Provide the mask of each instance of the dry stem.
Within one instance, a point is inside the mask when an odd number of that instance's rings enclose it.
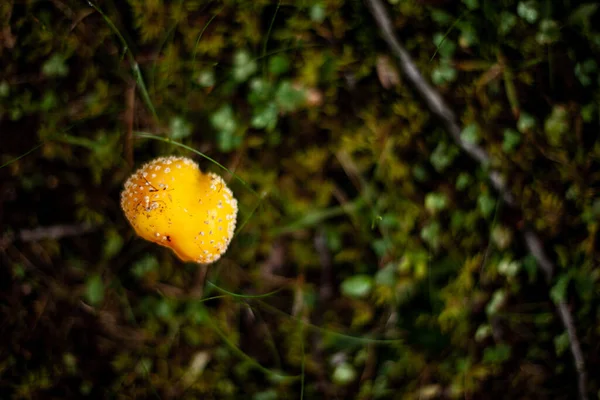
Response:
[[[441,95],[424,79],[409,54],[400,43],[396,37],[387,11],[380,0],[365,0],[368,7],[380,30],[381,35],[388,45],[392,53],[397,59],[402,72],[425,102],[430,112],[440,119],[445,128],[459,146],[474,159],[485,167],[490,167],[490,157],[486,150],[476,144],[463,140],[460,135],[462,130],[455,113],[443,99]],[[579,399],[584,400],[588,399],[586,383],[587,382],[584,358],[574,324],[572,314],[564,300],[556,303],[557,312],[570,340],[570,348],[574,359],[578,377]],[[538,265],[544,274],[547,282],[550,286],[556,268],[545,252],[541,239],[533,230],[526,229],[523,233],[525,243],[528,250],[536,260]],[[516,208],[516,203],[513,195],[506,185],[499,172],[494,170],[489,170],[489,178],[492,185],[497,191],[502,199],[510,206]]]

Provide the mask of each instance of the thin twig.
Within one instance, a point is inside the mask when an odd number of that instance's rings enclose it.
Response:
[[[428,108],[435,116],[439,118],[446,129],[461,148],[474,159],[486,167],[490,165],[490,158],[486,151],[476,144],[465,140],[461,137],[461,128],[457,121],[457,117],[441,96],[423,77],[409,54],[396,38],[387,12],[379,0],[365,0],[381,31],[383,37],[398,60],[401,70],[426,103]],[[501,195],[504,201],[511,206],[515,206],[515,201],[498,171],[490,171],[489,176],[493,186]]]
[[[461,148],[475,160],[486,168],[490,168],[490,157],[486,150],[476,144],[461,139],[461,128],[457,121],[457,116],[440,95],[423,77],[410,56],[397,39],[388,13],[380,0],[364,0],[380,30],[381,35],[398,61],[401,70],[425,102],[430,112],[440,119],[445,128]],[[588,400],[586,372],[583,355],[571,312],[564,301],[559,301],[556,305],[558,314],[562,323],[568,334],[570,341],[570,348],[574,359],[578,377],[579,399]],[[526,229],[523,233],[526,246],[545,275],[546,281],[550,286],[555,270],[555,266],[545,252],[541,239],[533,230]],[[515,199],[499,172],[490,169],[488,173],[492,185],[507,204],[513,207],[517,206]]]
[[[523,234],[529,252],[533,255],[536,260],[538,265],[544,273],[547,283],[551,284],[553,277],[555,268],[552,262],[548,257],[543,249],[543,245],[538,235],[530,229],[526,229]]]
[[[79,236],[88,233],[97,229],[98,227],[93,225],[83,223],[85,224],[71,225],[57,225],[45,227],[40,227],[32,229],[24,229],[15,233],[11,232],[7,232],[0,236],[0,251],[3,251],[11,246],[13,242],[17,241],[28,242],[34,242],[46,239],[55,240],[71,236]]]
[[[79,236],[83,234],[88,233],[96,229],[96,226],[84,223],[83,224],[71,225],[57,225],[45,227],[39,227],[32,229],[24,229],[20,231],[17,236],[18,239],[24,242],[31,242],[46,239],[55,240],[70,236]]]

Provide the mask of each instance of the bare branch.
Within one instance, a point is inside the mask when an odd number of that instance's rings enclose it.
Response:
[[[533,255],[542,271],[544,272],[547,283],[550,284],[553,278],[554,272],[554,266],[552,262],[548,257],[543,249],[543,245],[540,239],[536,233],[529,229],[526,229],[524,233],[524,238],[529,252]]]
[[[486,151],[476,144],[464,140],[461,136],[462,129],[457,122],[457,118],[455,114],[442,97],[423,77],[409,54],[402,46],[395,36],[387,11],[379,0],[365,0],[380,29],[382,36],[392,51],[393,55],[398,59],[401,70],[425,102],[429,110],[439,119],[458,145],[475,160],[486,167],[490,165],[490,158]],[[514,199],[501,176],[497,171],[491,171],[488,176],[494,187],[501,195],[504,201],[511,206],[515,205]]]
[[[586,387],[587,383],[587,373],[585,367],[585,363],[581,348],[571,313],[565,301],[562,300],[557,303],[557,308],[562,321],[565,326],[570,342],[571,348],[575,362],[575,366],[578,374],[578,383],[580,394],[580,398],[583,400],[587,400],[587,391]]]
[[[40,227],[28,230],[28,229],[21,230],[18,235],[18,239],[25,242],[30,242],[48,239],[56,240],[64,237],[73,236],[78,236],[93,231],[96,227],[89,224],[80,224],[78,225],[57,225],[45,227]]]
[[[18,240],[24,242],[34,242],[46,239],[57,240],[64,237],[75,236],[79,236],[88,233],[97,229],[98,227],[93,225],[83,223],[85,224],[71,225],[57,225],[45,227],[40,227],[32,229],[24,229],[15,233],[11,232],[4,233],[0,238],[0,251],[7,249],[13,242]]]
[[[433,88],[422,76],[409,54],[396,38],[392,24],[385,8],[380,0],[364,0],[369,9],[392,53],[398,60],[400,69],[425,102],[430,112],[440,119],[445,128],[459,146],[476,161],[486,168],[490,166],[490,157],[486,150],[476,144],[461,139],[461,128],[455,113],[442,98],[438,91]],[[586,374],[585,365],[580,343],[578,339],[572,315],[566,303],[562,301],[556,304],[558,314],[562,323],[568,334],[570,341],[570,348],[574,359],[578,377],[579,399],[587,400]],[[544,273],[547,282],[550,286],[555,270],[554,264],[546,254],[539,236],[532,230],[526,229],[523,233],[526,246]],[[507,204],[513,207],[517,205],[514,197],[499,172],[491,169],[488,175],[492,185]]]

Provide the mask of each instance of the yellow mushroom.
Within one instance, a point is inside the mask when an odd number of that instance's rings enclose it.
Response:
[[[231,240],[236,226],[237,202],[229,188],[221,177],[213,173],[203,173],[191,159],[171,156],[155,159],[142,166],[126,181],[121,197],[121,206],[128,220],[138,235],[145,239],[172,249],[181,260],[202,263],[211,263],[219,259],[226,250]]]

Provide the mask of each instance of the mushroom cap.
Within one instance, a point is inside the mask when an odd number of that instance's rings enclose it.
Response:
[[[211,263],[219,259],[226,250],[231,240],[236,226],[237,202],[229,188],[221,177],[213,173],[203,173],[190,158],[170,156],[154,159],[141,167],[126,181],[121,196],[121,206],[128,220],[138,235],[145,239],[172,249],[181,260],[202,263]]]

